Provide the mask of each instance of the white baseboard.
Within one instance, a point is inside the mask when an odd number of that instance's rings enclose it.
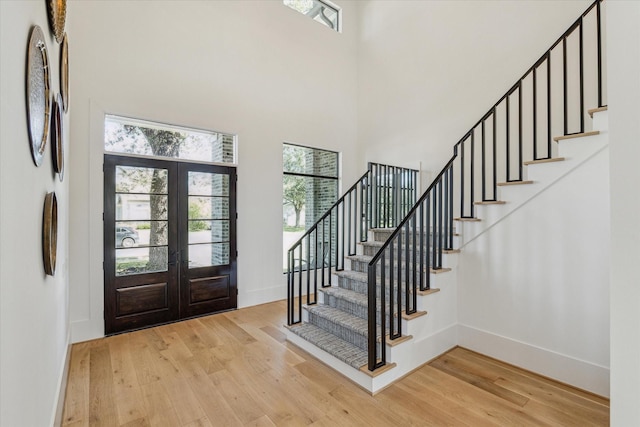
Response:
[[[71,342],[74,343],[82,342],[104,337],[104,319],[88,319],[86,320],[76,321],[71,323]]]
[[[67,337],[67,348],[62,367],[58,381],[58,390],[53,409],[52,419],[50,425],[57,427],[61,427],[63,420],[63,415],[67,384],[70,364],[72,344],[71,345],[70,334]]]
[[[240,288],[240,292],[238,296],[238,308],[248,307],[267,303],[282,300],[287,298],[287,289],[286,285],[281,284],[273,287],[243,292]]]
[[[458,324],[458,345],[505,362],[576,387],[608,398],[610,394],[609,384],[610,368],[599,365],[525,343],[468,326]]]

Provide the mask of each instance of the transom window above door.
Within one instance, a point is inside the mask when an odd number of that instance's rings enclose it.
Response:
[[[214,163],[237,164],[237,139],[236,135],[220,132],[196,129],[112,115],[106,115],[105,120],[105,152],[138,156],[168,158],[178,160]]]

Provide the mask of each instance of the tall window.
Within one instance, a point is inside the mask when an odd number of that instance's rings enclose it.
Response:
[[[304,233],[309,228],[336,202],[338,195],[338,174],[339,168],[337,152],[330,151],[288,144],[283,144],[283,253],[284,267],[286,267],[286,252]]]
[[[287,6],[336,31],[341,33],[341,9],[327,0],[283,0],[283,3]]]

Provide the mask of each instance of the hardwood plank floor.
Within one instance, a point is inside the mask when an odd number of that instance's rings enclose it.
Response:
[[[73,345],[63,418],[65,426],[336,426],[605,426],[609,424],[609,404],[607,400],[533,374],[462,348],[455,348],[373,397],[302,350],[286,342],[283,325],[286,321],[286,303],[281,301]]]

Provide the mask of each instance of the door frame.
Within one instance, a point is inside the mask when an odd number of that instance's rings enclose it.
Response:
[[[237,170],[236,166],[183,161],[178,159],[154,158],[103,153],[103,274],[104,318],[105,336],[145,328],[224,311],[237,309],[237,214],[236,208]],[[229,296],[229,306],[221,308],[214,304],[213,311],[209,308],[191,310],[187,313],[182,307],[189,297],[187,286],[188,252],[184,251],[188,242],[188,202],[187,180],[183,179],[180,170],[182,169],[216,173],[216,170],[229,175],[229,221],[230,225],[229,258],[229,279],[234,290]],[[117,165],[166,169],[168,173],[168,267],[166,272],[148,273],[115,277],[116,248],[115,243],[116,212],[115,203],[115,171]],[[166,293],[167,307],[140,315],[140,321],[126,322],[117,316],[116,294],[118,290],[136,283],[143,283],[146,276],[154,284],[162,284],[162,279],[166,279]],[[116,289],[116,279],[122,283]],[[107,230],[108,221],[114,226]],[[179,234],[187,231],[181,238]]]

